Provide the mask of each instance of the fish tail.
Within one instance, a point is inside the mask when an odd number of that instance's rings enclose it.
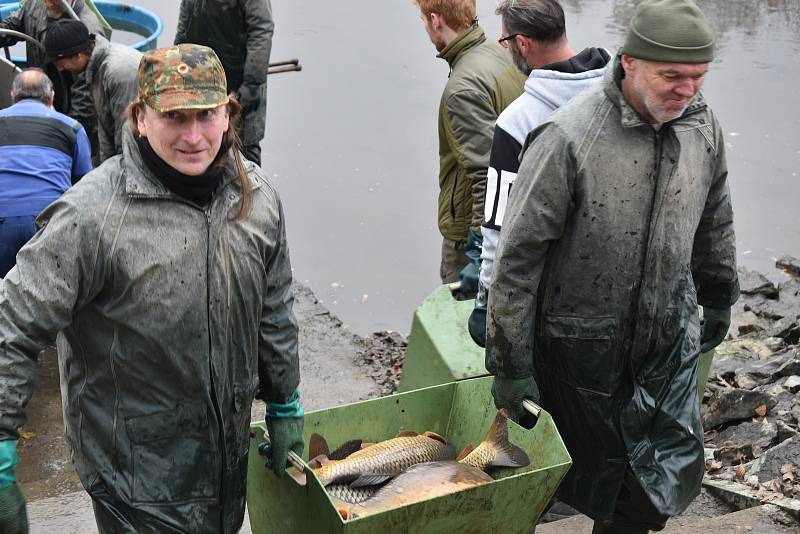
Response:
[[[508,437],[507,416],[504,410],[499,410],[494,421],[481,444],[463,459],[463,463],[482,469],[489,467],[523,467],[529,465],[530,461],[524,450],[510,442]]]

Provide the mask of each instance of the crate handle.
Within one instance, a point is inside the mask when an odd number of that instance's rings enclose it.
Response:
[[[522,404],[524,409],[532,415],[537,418],[538,418],[542,408],[529,399],[523,399]]]
[[[302,458],[293,451],[289,449],[287,459],[288,463],[300,472],[296,474],[290,473],[287,468],[286,473],[290,479],[294,481],[298,486],[305,487],[307,483],[307,479],[305,471],[307,467]],[[271,444],[268,433],[264,432],[262,439],[267,445]]]
[[[288,462],[296,469],[298,470],[298,474],[289,474],[289,478],[302,487],[306,487],[307,479],[305,471],[306,466],[301,457],[291,450],[289,450],[287,458]]]

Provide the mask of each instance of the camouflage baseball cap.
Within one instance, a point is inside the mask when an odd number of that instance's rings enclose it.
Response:
[[[138,69],[138,94],[139,100],[159,113],[179,109],[211,109],[228,102],[226,75],[220,61],[212,48],[194,44],[183,44],[154,50],[145,54],[140,61]]]

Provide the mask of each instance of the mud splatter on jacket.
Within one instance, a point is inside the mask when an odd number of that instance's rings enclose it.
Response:
[[[0,439],[14,438],[25,420],[23,409],[32,394],[36,354],[57,335],[66,433],[82,483],[93,497],[118,503],[130,510],[132,522],[145,532],[235,532],[243,520],[251,403],[257,390],[261,397],[283,404],[298,385],[297,326],[292,312],[291,273],[282,209],[277,192],[259,168],[246,164],[253,193],[252,212],[244,220],[230,220],[238,210],[241,188],[231,166],[208,206],[202,208],[170,193],[144,166],[132,135],[126,127],[123,156],[107,160],[41,214],[39,232],[19,253],[17,265],[0,284]]]
[[[531,134],[507,207],[489,295],[486,365],[493,374],[512,378],[537,377],[543,406],[552,413],[574,462],[559,491],[561,498],[595,519],[611,514],[627,464],[661,513],[677,516],[699,491],[704,470],[703,435],[695,386],[700,342],[697,304],[726,308],[738,299],[733,223],[722,130],[701,94],[697,94],[681,117],[655,130],[626,102],[619,87],[621,67],[617,58],[601,83],[574,98]]]

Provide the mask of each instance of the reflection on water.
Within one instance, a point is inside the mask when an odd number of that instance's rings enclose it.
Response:
[[[763,0],[755,2],[751,0],[699,0],[698,4],[704,12],[718,37],[718,41],[723,48],[722,54],[724,55],[724,45],[732,38],[738,38],[762,34],[768,35],[774,32],[783,32],[797,34],[800,29],[800,3],[796,0]],[[623,34],[639,2],[628,0],[616,0],[613,9],[613,22],[618,33]],[[786,43],[796,47],[798,43],[796,38],[793,42]],[[577,4],[581,1],[573,0]]]
[[[439,98],[448,73],[446,63],[437,59],[420,21],[418,11],[411,1],[350,0],[346,2],[273,0],[276,25],[273,60],[299,57],[304,68],[301,73],[282,74],[270,79],[264,167],[277,184],[283,198],[296,278],[309,284],[327,305],[358,333],[389,327],[408,333],[412,311],[438,283],[439,234],[436,227],[437,159],[436,120]],[[698,0],[718,35],[718,54],[703,90],[726,132],[740,263],[767,272],[776,255],[787,253],[800,257],[800,228],[794,215],[800,192],[797,175],[800,170],[800,98],[800,2],[796,0]],[[616,49],[637,3],[625,0],[562,0],[567,14],[568,35],[575,49],[598,45]],[[179,1],[131,0],[163,17],[165,30],[158,44],[169,45],[174,37]],[[500,30],[493,0],[478,0],[478,13],[489,38],[495,38]]]

